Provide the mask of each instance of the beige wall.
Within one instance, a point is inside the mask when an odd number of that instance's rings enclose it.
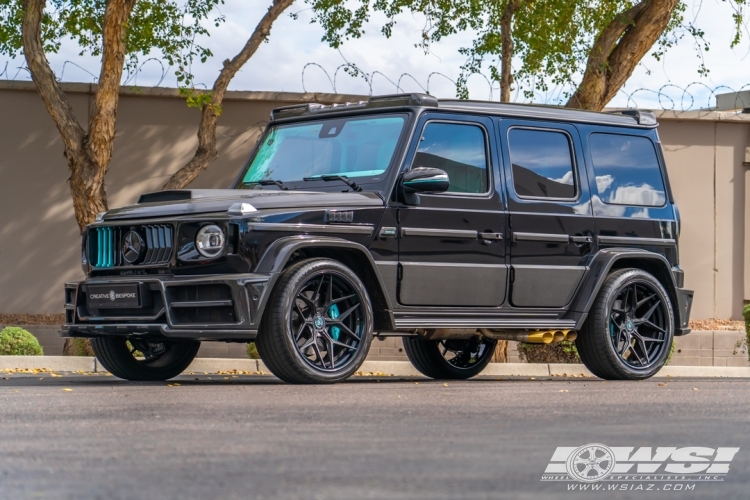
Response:
[[[68,172],[59,135],[36,92],[28,82],[0,82],[0,147],[0,313],[62,313],[62,283],[81,278],[79,237],[67,184]],[[673,189],[683,215],[681,258],[688,286],[696,290],[693,318],[740,318],[744,298],[745,212],[745,148],[750,145],[750,121],[714,113],[672,115],[662,112],[660,130]],[[140,193],[159,189],[166,179],[189,159],[197,143],[195,136],[199,112],[188,108],[172,89],[123,89],[119,108],[115,150],[106,182],[110,207],[134,202]],[[225,102],[218,130],[220,158],[192,185],[199,188],[224,187],[231,182],[251,150],[273,107],[308,101],[335,102],[354,100],[355,96],[258,92],[231,92]],[[92,99],[91,86],[83,84],[64,84],[79,119],[86,117]]]

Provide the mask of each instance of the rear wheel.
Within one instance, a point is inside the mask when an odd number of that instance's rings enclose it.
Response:
[[[266,310],[256,342],[258,352],[263,362],[275,376],[289,383],[330,383],[342,381],[354,374],[366,357],[372,340],[373,326],[373,312],[366,289],[355,273],[338,261],[326,259],[310,259],[295,264],[285,270],[275,287]]]
[[[480,374],[490,361],[498,341],[476,337],[465,339],[430,340],[417,337],[404,337],[403,341],[405,353],[412,364],[418,371],[428,377],[436,379],[467,379]]]
[[[150,341],[141,339],[131,339],[99,337],[90,339],[92,349],[98,360],[107,371],[120,378],[133,381],[162,381],[175,377],[184,371],[194,359],[200,346],[200,342],[195,341],[173,342]]]
[[[576,346],[582,361],[591,372],[601,378],[616,380],[634,380],[650,378],[665,365],[673,340],[674,330],[674,318],[672,305],[667,292],[655,277],[641,269],[623,269],[611,273],[605,281],[576,342]]]

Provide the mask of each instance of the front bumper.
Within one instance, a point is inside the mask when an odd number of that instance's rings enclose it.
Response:
[[[689,321],[694,292],[691,290],[680,288],[675,288],[675,291],[677,299],[677,309],[676,313],[679,327],[675,331],[675,335],[678,336],[685,335],[691,332],[689,325]]]
[[[183,340],[216,340],[246,342],[254,340],[257,334],[263,305],[267,298],[271,275],[259,274],[207,276],[176,276],[168,275],[126,276],[95,278],[76,283],[66,283],[65,288],[66,323],[59,334],[63,337],[82,337],[115,336]],[[92,309],[87,306],[87,288],[91,285],[112,285],[116,284],[137,284],[141,293],[141,307],[132,309]]]

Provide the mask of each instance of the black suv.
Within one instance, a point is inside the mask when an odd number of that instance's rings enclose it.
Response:
[[[99,362],[114,375],[131,380],[163,380],[181,373],[195,357],[201,341],[255,342],[263,362],[278,378],[293,383],[339,382],[352,375],[366,358],[373,337],[402,336],[408,358],[421,373],[434,378],[468,378],[481,372],[493,355],[498,338],[537,343],[574,340],[581,359],[595,375],[609,379],[649,378],[665,364],[675,335],[686,335],[693,292],[683,288],[684,275],[678,264],[679,214],[671,193],[653,112],[631,110],[601,114],[550,107],[437,99],[427,94],[377,96],[366,101],[329,106],[308,104],[275,109],[261,140],[231,189],[164,191],[142,195],[137,204],[103,213],[84,231],[82,249],[85,281],[65,285],[67,321],[62,336],[89,338]]]

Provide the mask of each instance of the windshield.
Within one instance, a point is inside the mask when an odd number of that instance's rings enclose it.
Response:
[[[338,118],[321,121],[274,126],[269,129],[242,179],[241,188],[256,188],[269,185],[272,189],[295,188],[293,184],[306,181],[325,180],[325,176],[344,176],[362,183],[379,181],[391,162],[405,122],[405,116],[382,115],[374,117]]]

